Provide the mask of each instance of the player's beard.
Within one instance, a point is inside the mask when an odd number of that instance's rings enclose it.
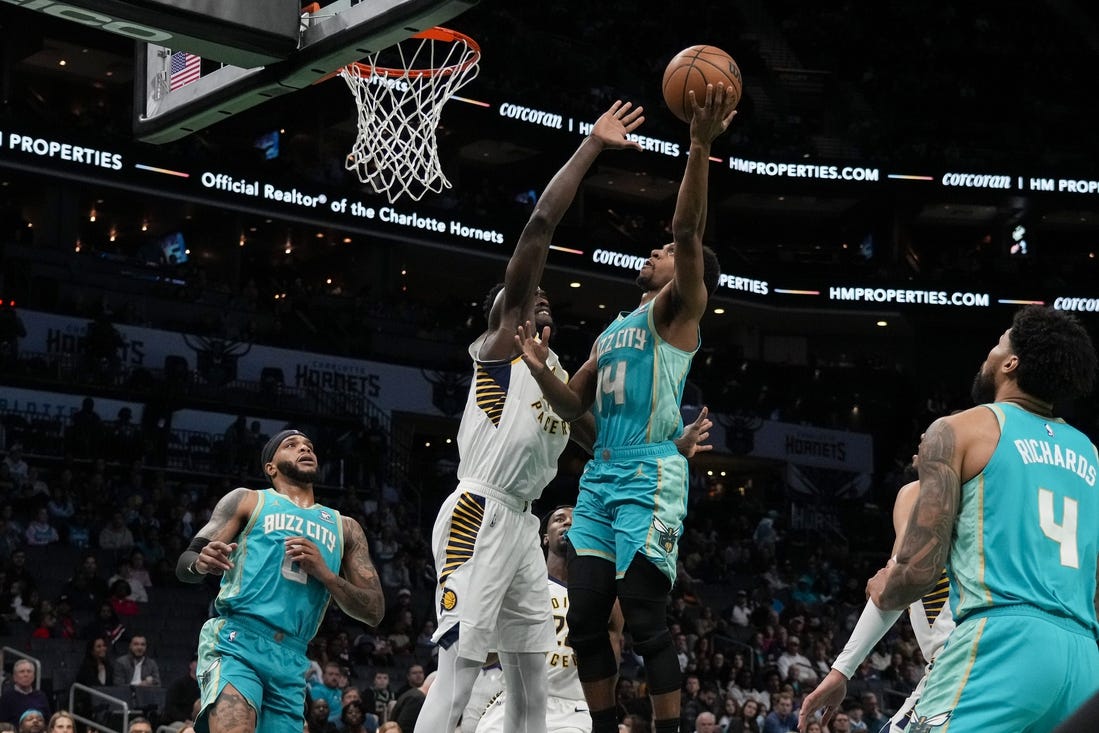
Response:
[[[635,282],[638,287],[644,292],[647,292],[653,289],[652,284],[651,270],[650,273],[640,274],[636,277]]]
[[[293,481],[305,484],[313,484],[317,477],[319,471],[315,468],[311,470],[305,470],[298,467],[296,463],[288,460],[276,463],[279,473]]]
[[[971,388],[971,397],[976,405],[995,402],[996,390],[995,382],[991,375],[985,373],[984,364],[974,378]]]

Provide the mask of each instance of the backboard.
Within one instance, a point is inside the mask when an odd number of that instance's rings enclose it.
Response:
[[[270,99],[306,87],[365,56],[391,46],[413,34],[445,22],[477,4],[478,0],[334,0],[323,5],[315,2],[300,14],[297,48],[280,61],[250,68],[227,64],[195,78],[197,52],[179,43],[174,47],[139,41],[135,66],[134,132],[137,139],[155,144],[174,141]]]

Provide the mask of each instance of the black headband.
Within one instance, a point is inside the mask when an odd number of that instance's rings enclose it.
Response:
[[[295,435],[300,435],[305,436],[304,432],[294,429],[287,429],[278,433],[268,440],[261,452],[261,468],[270,463],[282,442],[288,438]]]

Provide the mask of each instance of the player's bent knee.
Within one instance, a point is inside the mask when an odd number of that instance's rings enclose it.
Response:
[[[618,663],[609,639],[608,633],[605,625],[591,633],[582,633],[578,636],[570,627],[569,642],[577,658],[577,673],[581,682],[593,682],[614,677],[618,672]]]
[[[670,632],[665,628],[651,636],[641,636],[634,642],[634,649],[644,658],[647,677],[649,682],[650,693],[656,695],[678,691],[682,684],[682,674]]]

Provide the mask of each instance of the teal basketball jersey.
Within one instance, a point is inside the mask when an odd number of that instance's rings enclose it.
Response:
[[[230,557],[233,568],[224,574],[215,604],[216,611],[223,616],[253,616],[295,638],[308,640],[315,636],[330,599],[330,594],[321,582],[309,575],[295,562],[290,562],[285,552],[285,539],[302,535],[315,543],[328,567],[335,573],[339,573],[343,552],[342,519],[337,511],[317,504],[303,509],[272,488],[258,492],[257,504]]]
[[[685,382],[695,350],[687,353],[661,340],[653,323],[651,301],[630,313],[623,312],[597,339],[598,380],[594,409],[597,426],[596,457],[603,447],[618,447],[660,442],[676,438],[684,427],[679,407]]]
[[[1098,459],[1095,447],[1084,434],[1059,419],[1040,417],[1008,403],[985,405],[997,416],[1002,434],[984,471],[963,484],[960,508],[948,564],[951,577],[951,603],[956,619],[963,620],[967,615],[987,608],[1026,604],[1056,616],[1072,619],[1094,634],[1099,634],[1093,602],[1096,588],[1096,559],[1099,552],[1099,496],[1096,485]]]

